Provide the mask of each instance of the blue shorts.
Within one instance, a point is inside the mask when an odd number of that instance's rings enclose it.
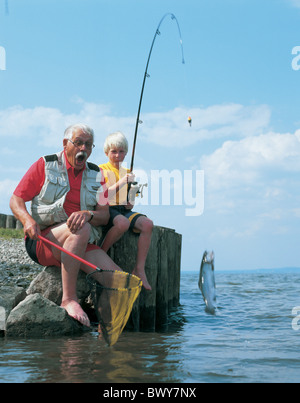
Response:
[[[125,206],[119,205],[121,206],[110,206],[109,208],[110,218],[108,223],[104,230],[108,231],[113,225],[113,219],[119,215],[122,215],[127,218],[130,222],[130,226],[129,228],[134,232],[138,233],[141,231],[134,229],[134,227],[136,222],[138,218],[143,216],[146,217],[145,215],[140,213],[134,212],[131,210],[126,209]]]

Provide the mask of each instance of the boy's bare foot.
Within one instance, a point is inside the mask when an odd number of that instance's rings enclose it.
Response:
[[[90,327],[90,322],[88,317],[81,307],[79,303],[75,300],[69,299],[65,301],[62,301],[61,306],[62,307],[66,310],[69,315],[70,316],[81,323],[83,325]]]
[[[133,274],[140,278],[142,280],[142,284],[145,289],[149,291],[153,290],[152,289],[151,286],[148,281],[144,270],[142,270],[134,269],[132,273]]]

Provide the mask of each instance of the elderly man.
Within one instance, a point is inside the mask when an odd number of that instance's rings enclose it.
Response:
[[[61,305],[69,315],[88,327],[90,323],[86,314],[79,305],[76,293],[76,286],[79,269],[83,270],[89,274],[93,269],[54,247],[39,240],[39,236],[42,235],[63,248],[103,269],[121,270],[100,247],[94,244],[100,237],[97,227],[107,224],[109,217],[109,209],[103,194],[101,170],[95,165],[87,162],[94,146],[94,134],[92,129],[85,125],[77,124],[67,128],[64,133],[63,150],[59,153],[42,157],[32,165],[22,179],[11,197],[10,204],[11,209],[16,218],[23,224],[27,252],[32,259],[45,266],[53,265],[61,267],[62,273],[63,294]],[[28,213],[25,202],[31,201],[31,214]]]

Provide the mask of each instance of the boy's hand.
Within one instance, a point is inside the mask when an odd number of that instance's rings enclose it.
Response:
[[[135,206],[133,204],[129,203],[125,206],[126,210],[133,210],[131,209]]]
[[[131,183],[135,181],[135,175],[133,173],[129,173],[126,175],[127,181],[127,183]]]

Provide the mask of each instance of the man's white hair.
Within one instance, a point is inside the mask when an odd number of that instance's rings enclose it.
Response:
[[[64,133],[64,138],[70,140],[72,139],[73,133],[74,131],[78,129],[82,129],[84,133],[89,135],[92,136],[93,141],[94,143],[94,131],[87,125],[79,123],[71,125],[68,127],[67,127]]]

